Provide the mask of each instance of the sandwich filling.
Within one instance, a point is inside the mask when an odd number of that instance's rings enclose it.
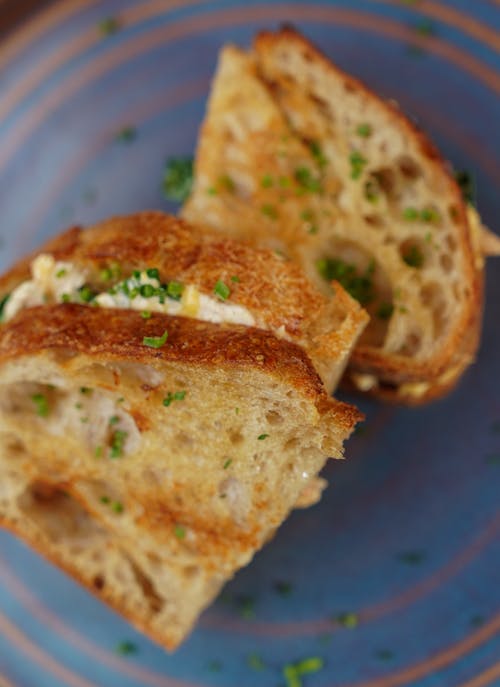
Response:
[[[152,312],[189,317],[214,323],[225,323],[255,326],[255,319],[248,309],[242,306],[224,302],[229,290],[221,281],[215,286],[214,293],[218,295],[218,299],[202,294],[195,285],[171,281],[162,285],[157,268],[152,268],[142,271],[136,270],[130,277],[115,284],[106,291],[96,293],[87,284],[88,272],[72,263],[55,260],[51,254],[40,254],[31,262],[31,279],[25,281],[15,288],[3,303],[2,321],[9,321],[23,308],[52,303],[63,303],[70,302],[90,305],[94,307],[139,310],[146,318]]]

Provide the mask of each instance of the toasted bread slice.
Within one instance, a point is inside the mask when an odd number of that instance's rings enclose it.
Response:
[[[270,250],[259,250],[211,232],[203,231],[160,212],[144,212],[135,215],[113,218],[86,230],[75,228],[69,230],[17,265],[0,280],[0,297],[11,294],[3,307],[4,319],[8,319],[23,306],[65,300],[82,301],[82,295],[94,304],[167,312],[218,322],[224,321],[258,326],[304,347],[320,374],[329,393],[333,391],[346,365],[355,343],[368,320],[367,314],[337,283],[333,300],[325,297],[305,277],[299,267]],[[156,288],[160,283],[171,284],[160,299]],[[142,294],[151,292],[154,296],[145,299]]]
[[[393,104],[381,100],[357,80],[343,73],[296,31],[288,28],[275,33],[262,33],[256,38],[252,52],[245,53],[231,46],[222,50],[196,155],[194,190],[183,210],[183,216],[261,245],[277,247],[302,266],[314,285],[328,295],[330,278],[337,277],[371,314],[371,321],[352,356],[347,379],[359,390],[411,404],[436,398],[450,389],[475,357],[481,322],[483,272],[481,242],[475,240],[461,193],[442,158],[426,138]]]
[[[0,328],[0,521],[72,575],[163,646],[173,650],[188,633],[201,610],[210,603],[222,585],[265,543],[296,503],[314,500],[318,490],[316,475],[328,457],[342,457],[342,443],[361,415],[353,408],[330,398],[302,347],[254,327],[218,324],[154,313],[147,319],[131,309],[103,309],[72,303],[25,307]],[[161,344],[150,345],[166,331]]]

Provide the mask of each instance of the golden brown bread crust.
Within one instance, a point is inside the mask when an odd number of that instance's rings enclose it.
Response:
[[[200,228],[195,229],[183,221],[155,210],[127,216],[114,217],[85,230],[74,227],[50,241],[30,256],[22,260],[0,279],[0,299],[21,282],[29,278],[31,261],[38,253],[50,253],[57,260],[71,262],[88,270],[90,284],[101,291],[110,287],[113,282],[103,282],[101,275],[104,268],[119,264],[121,271],[120,279],[130,276],[132,271],[156,267],[163,281],[174,279],[183,283],[195,285],[201,292],[213,297],[215,284],[221,280],[229,286],[231,293],[227,302],[246,307],[254,316],[259,325],[275,331],[281,329],[288,336],[305,347],[325,373],[321,373],[329,391],[333,391],[334,380],[330,383],[327,370],[337,365],[344,366],[351,349],[367,322],[367,315],[339,284],[334,305],[311,285],[298,267],[272,251],[257,249]],[[333,322],[332,313],[339,321]]]
[[[23,309],[8,323],[0,326],[0,365],[10,359],[53,349],[72,351],[111,360],[122,359],[154,366],[155,361],[178,361],[200,366],[229,369],[256,368],[284,380],[308,398],[316,398],[321,409],[334,408],[343,415],[345,426],[351,426],[362,417],[356,409],[328,397],[321,381],[304,351],[294,343],[277,338],[270,332],[240,325],[218,325],[189,318],[176,317],[155,313],[148,319],[143,319],[138,311],[94,308],[82,305],[67,303]],[[166,330],[169,334],[165,345],[159,348],[151,348],[143,343],[144,337],[160,337]]]
[[[352,369],[375,374],[383,382],[397,384],[401,381],[410,382],[439,377],[449,369],[459,367],[461,371],[449,383],[442,385],[433,385],[432,392],[422,397],[420,401],[430,400],[443,394],[451,388],[474,357],[479,340],[482,310],[483,271],[475,267],[476,257],[474,253],[465,202],[448,164],[423,132],[403,114],[394,103],[384,101],[360,81],[338,69],[325,55],[301,34],[288,25],[276,33],[264,31],[257,35],[254,45],[257,54],[272,50],[282,42],[286,43],[293,41],[304,55],[306,60],[319,61],[325,70],[332,73],[345,84],[346,89],[362,93],[365,99],[385,108],[397,128],[403,129],[417,144],[421,155],[429,165],[439,171],[446,183],[446,192],[452,200],[456,221],[456,236],[463,259],[464,280],[470,285],[467,301],[438,353],[429,361],[420,362],[393,354],[386,354],[376,347],[360,345],[354,351],[350,364]],[[399,393],[396,400],[414,402],[411,397],[405,398]],[[386,393],[379,393],[375,388],[372,394],[387,397]]]

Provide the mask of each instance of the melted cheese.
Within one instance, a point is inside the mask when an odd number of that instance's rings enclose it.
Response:
[[[148,276],[147,272],[140,272],[137,276],[133,276],[117,285],[108,292],[102,292],[95,297],[91,304],[103,308],[129,309],[189,317],[214,323],[226,323],[253,326],[257,323],[249,310],[242,306],[217,300],[202,293],[193,285],[186,285],[179,300],[166,296],[161,303],[160,296],[145,297],[136,292],[142,286],[149,285],[156,289],[161,285],[157,278]],[[4,310],[4,321],[8,321],[23,308],[47,303],[70,302],[82,302],[78,291],[86,282],[86,272],[69,262],[55,261],[51,255],[41,254],[35,258],[31,265],[32,278],[22,283],[11,293]]]

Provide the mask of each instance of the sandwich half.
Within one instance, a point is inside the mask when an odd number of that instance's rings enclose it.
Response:
[[[164,272],[158,253],[158,236],[141,235],[142,259],[132,249],[135,232],[108,232],[105,225],[101,230],[111,241],[99,241],[100,233],[70,231],[11,272],[0,283],[9,289],[0,326],[0,522],[66,571],[164,647],[175,650],[224,583],[269,539],[295,505],[304,505],[317,497],[317,476],[328,457],[341,458],[343,444],[361,415],[353,408],[331,398],[303,348],[287,338],[248,323],[229,321],[213,322],[153,309],[151,300],[137,309],[119,303],[127,279],[129,300],[154,298],[147,283],[184,308],[178,280]],[[179,264],[191,264],[200,250],[175,253]],[[115,284],[100,292],[100,279]],[[117,299],[112,302],[98,296],[101,292]],[[185,289],[197,282],[194,276],[184,284]],[[169,231],[161,234],[168,245]]]
[[[355,79],[342,72],[295,30],[286,28],[274,33],[259,33],[249,53],[230,46],[222,50],[198,144],[193,191],[182,211],[184,217],[262,246],[278,249],[302,266],[311,282],[326,295],[331,294],[330,280],[336,278],[369,312],[371,319],[350,360],[346,381],[363,391],[402,402],[415,403],[433,399],[450,390],[473,359],[478,345],[482,308],[483,258],[480,244],[494,237],[483,232],[477,214],[465,205],[459,187],[436,149],[394,104],[382,100]]]

